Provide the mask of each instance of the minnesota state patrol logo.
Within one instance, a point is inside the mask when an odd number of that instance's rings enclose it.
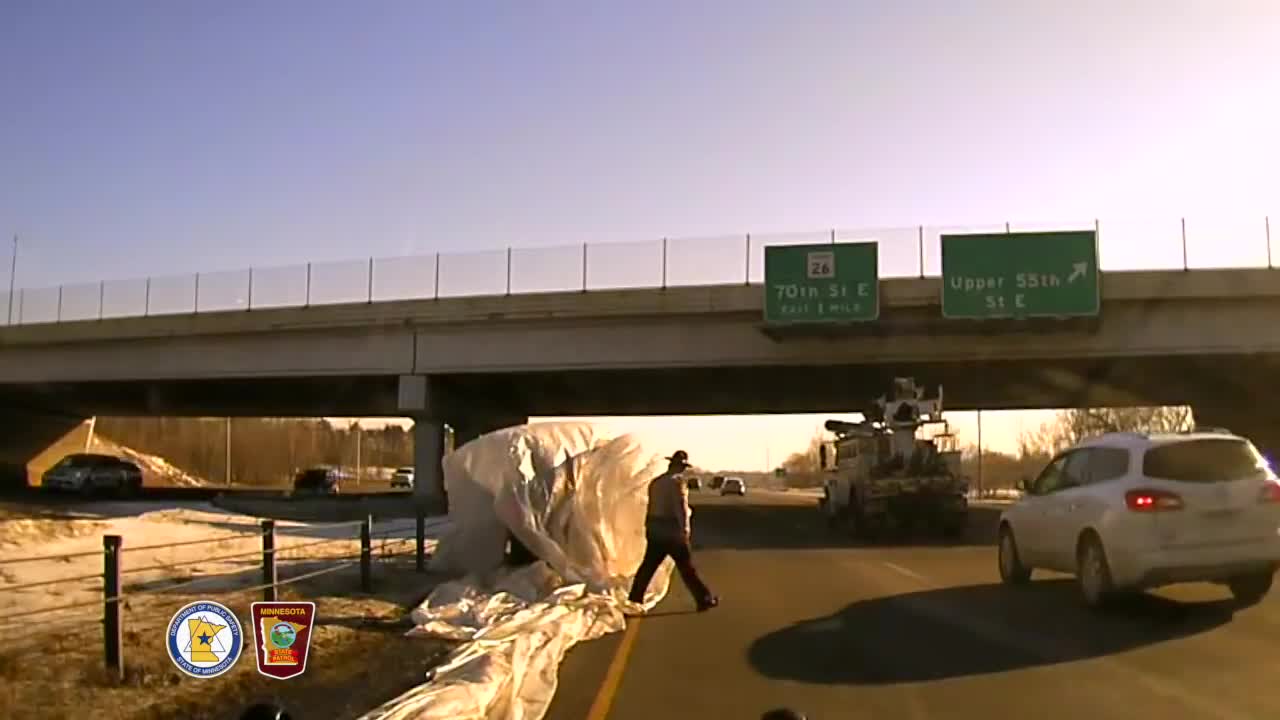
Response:
[[[287,679],[300,675],[305,671],[315,613],[315,602],[253,602],[251,606],[258,670],[263,675],[278,679]]]
[[[229,671],[239,659],[243,648],[242,628],[236,615],[224,605],[211,601],[198,601],[189,604],[178,610],[170,621],[167,632],[167,650],[172,661],[184,673],[195,678],[209,678],[216,677]]]

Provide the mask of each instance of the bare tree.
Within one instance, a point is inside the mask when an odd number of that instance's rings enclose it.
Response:
[[[1193,424],[1191,408],[1185,406],[1162,406],[1158,407],[1114,408],[1090,408],[1072,409],[1059,412],[1055,420],[1041,426],[1037,431],[1022,434],[1019,443],[1019,455],[1023,457],[1038,457],[1046,460],[1058,452],[1086,438],[1110,432],[1177,432],[1191,428]]]
[[[789,475],[802,475],[820,472],[820,448],[826,440],[826,433],[819,428],[811,438],[806,449],[801,452],[793,453],[784,460],[781,466]]]

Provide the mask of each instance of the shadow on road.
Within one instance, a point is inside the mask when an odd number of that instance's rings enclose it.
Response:
[[[693,540],[695,549],[817,549],[864,546],[994,546],[1000,510],[993,507],[971,507],[968,527],[963,536],[953,539],[915,535],[887,537],[870,544],[857,540],[845,529],[830,527],[818,504],[780,504],[743,499],[738,501],[695,505],[693,517]]]
[[[1232,620],[1235,604],[1231,601],[1184,603],[1149,594],[1141,595],[1102,615],[1090,612],[1080,604],[1071,580],[1050,580],[1019,588],[991,585],[964,586],[885,597],[854,603],[835,615],[805,621],[759,638],[748,650],[749,663],[765,677],[819,684],[877,685],[924,682],[1007,671],[1101,657],[1208,631]]]

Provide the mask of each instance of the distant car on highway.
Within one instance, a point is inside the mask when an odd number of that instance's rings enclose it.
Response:
[[[714,490],[718,490],[722,488],[724,484],[725,480],[725,476],[721,475],[715,475],[711,478],[710,485],[710,489]]]
[[[135,464],[117,456],[89,453],[76,453],[65,457],[42,475],[41,486],[49,491],[91,493],[99,491],[108,491],[120,494],[134,494],[141,491],[143,483],[143,471]]]
[[[341,483],[347,477],[341,471],[335,468],[317,467],[304,470],[298,473],[295,479],[293,491],[295,495],[333,495],[340,493]]]
[[[405,488],[410,489],[414,487],[415,471],[415,467],[401,467],[396,470],[391,480],[391,488]]]
[[[1034,568],[1074,573],[1085,604],[1096,608],[1121,595],[1174,583],[1204,581],[1226,584],[1241,605],[1256,604],[1270,591],[1280,560],[1280,480],[1251,442],[1225,430],[1162,434],[1112,433],[1088,439],[1055,456],[1034,480],[1025,481],[1025,495],[1002,513],[999,528],[998,568],[1002,581],[1009,584],[1027,583]]]
[[[702,486],[701,478],[696,476],[692,476],[686,479],[686,487],[691,491],[701,490]]]
[[[729,477],[725,479],[720,491],[721,495],[732,495],[745,496],[746,492],[745,482],[740,477]]]

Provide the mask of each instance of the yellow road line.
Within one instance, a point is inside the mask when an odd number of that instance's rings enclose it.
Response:
[[[587,720],[606,720],[619,686],[638,631],[640,617],[630,618],[622,638],[608,669],[604,679],[587,715]]]

